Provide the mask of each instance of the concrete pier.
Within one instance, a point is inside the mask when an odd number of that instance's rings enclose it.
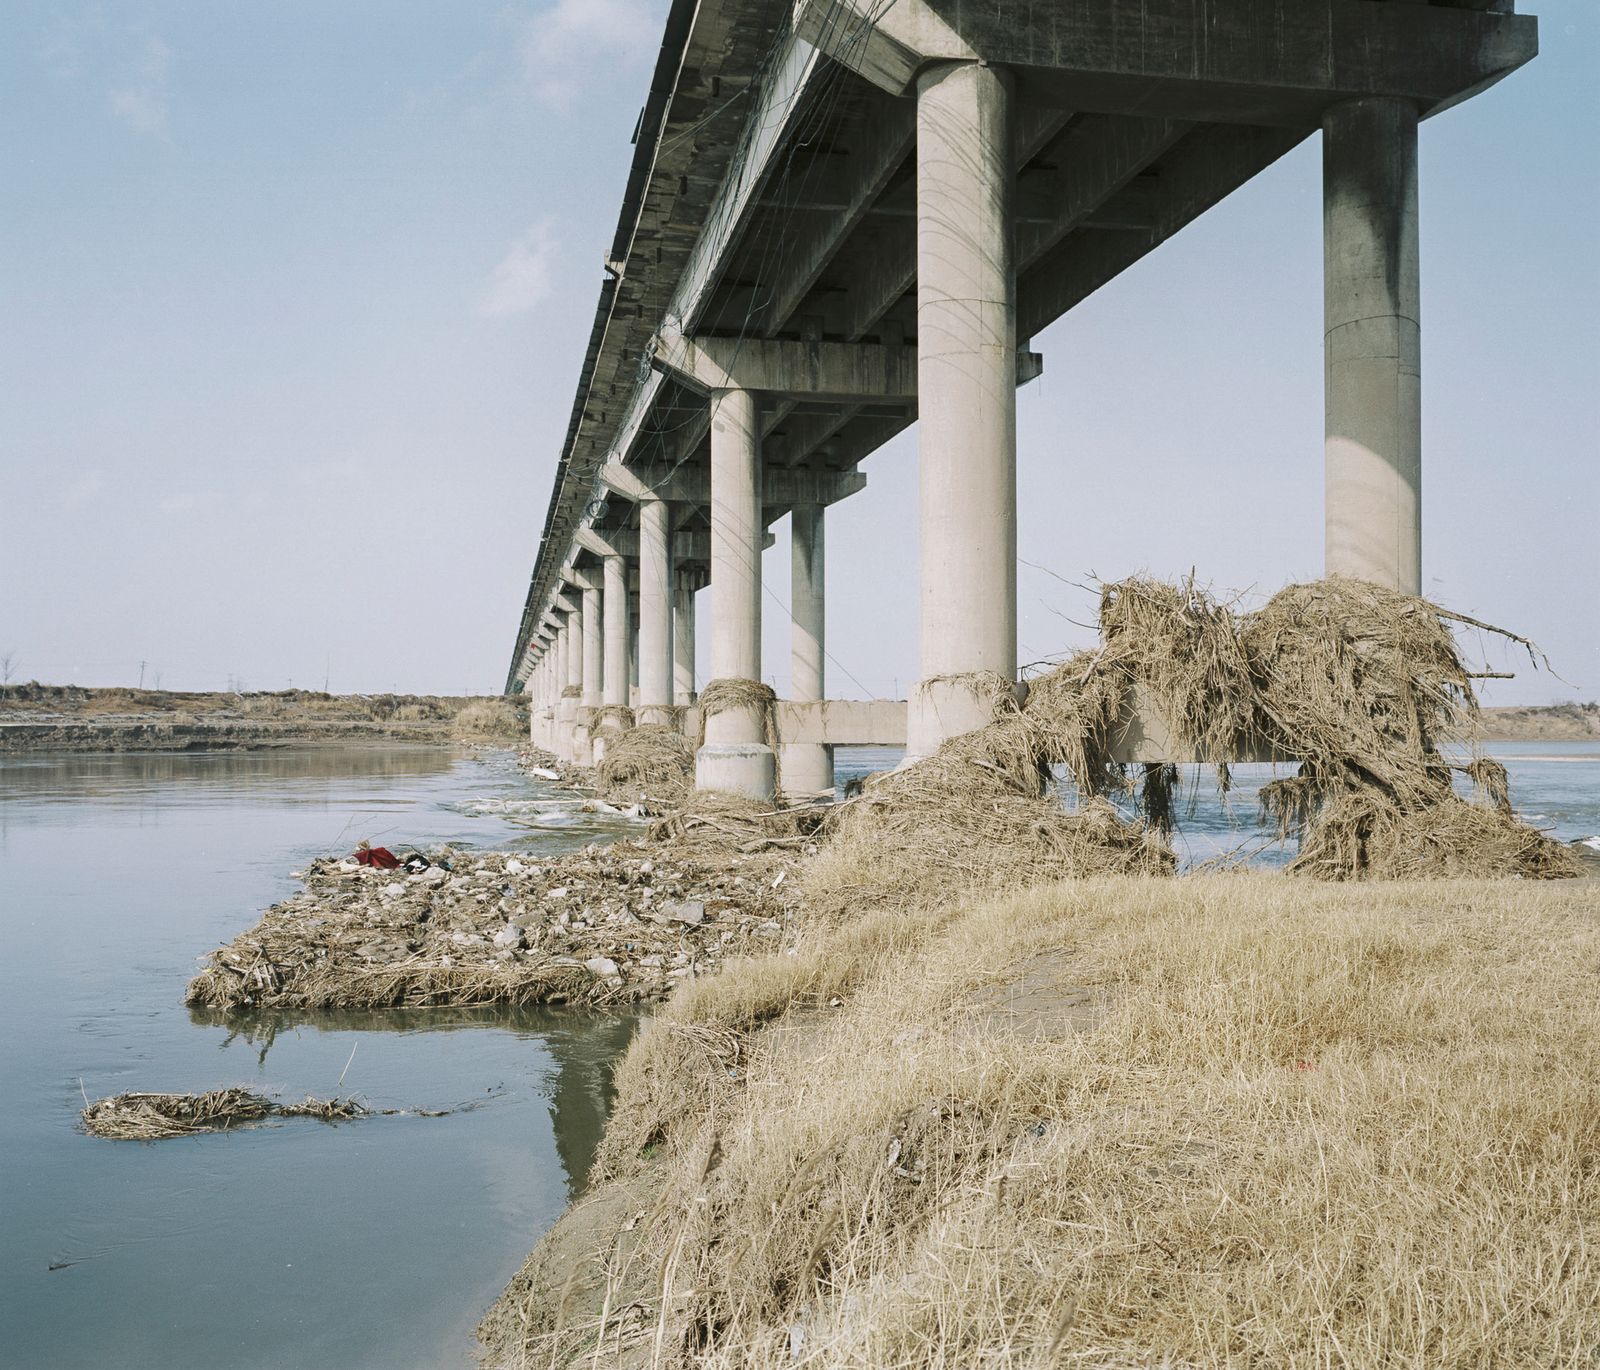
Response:
[[[825,511],[818,505],[796,505],[791,514],[791,698],[798,703],[825,700]],[[835,790],[832,746],[825,744],[787,741],[780,748],[780,782],[785,797],[799,801],[832,796]]]
[[[1012,81],[1008,73],[982,63],[946,63],[927,70],[919,77],[917,101],[917,299],[921,558],[920,680],[909,703],[908,754],[927,756],[945,739],[988,723],[992,711],[974,677],[983,672],[1014,680],[1016,673],[1016,277],[1013,236]]]
[[[581,651],[581,693],[573,730],[572,757],[575,764],[587,766],[593,763],[592,721],[603,700],[603,628],[602,591],[594,582],[586,580],[581,589],[582,646]]]
[[[697,699],[696,680],[696,578],[694,572],[680,571],[677,576],[674,594],[673,619],[673,687],[674,703],[682,708],[693,705]]]
[[[603,557],[603,620],[604,628],[602,708],[627,707],[629,695],[630,626],[627,559],[618,553]],[[614,736],[622,725],[613,715],[600,718],[591,728],[592,755],[596,765],[602,759],[608,736]]]
[[[640,536],[638,654],[638,723],[666,725],[672,723],[672,674],[673,670],[672,615],[673,586],[670,547],[670,506],[660,498],[648,498],[639,504]]]
[[[1325,566],[1328,573],[1362,578],[1411,594],[1421,592],[1421,455],[1420,314],[1416,107],[1405,99],[1371,98],[1335,105],[1324,116],[1325,363],[1326,367]]]
[[[721,390],[711,395],[711,509],[712,681],[759,682],[761,675],[761,554],[764,535],[761,496],[760,414],[758,398],[747,390]],[[705,716],[705,743],[697,754],[696,787],[769,800],[774,799],[776,759],[768,743],[761,709],[738,705]]]

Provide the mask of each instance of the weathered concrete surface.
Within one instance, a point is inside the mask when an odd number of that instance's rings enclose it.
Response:
[[[1367,99],[1330,109],[1324,128],[1324,203],[1326,420],[1325,563],[1327,572],[1373,581],[1412,595],[1421,594],[1422,452],[1420,298],[1416,109],[1404,99]]]
[[[920,429],[920,682],[912,696],[907,745],[914,756],[928,755],[945,738],[972,730],[986,720],[984,705],[960,681],[974,672],[1016,675],[1016,274],[1013,233],[1012,80],[994,67],[964,63],[935,66],[919,78],[917,137],[917,323],[919,338]]]

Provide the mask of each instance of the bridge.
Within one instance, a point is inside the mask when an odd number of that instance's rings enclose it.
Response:
[[[771,799],[779,760],[786,794],[832,793],[832,745],[849,742],[903,743],[914,757],[990,718],[982,681],[1016,678],[1016,394],[1045,364],[1029,343],[1057,319],[1307,138],[1321,133],[1324,165],[1325,570],[1420,592],[1421,450],[1417,147],[1419,123],[1482,91],[1537,55],[1537,20],[1498,0],[674,0],[650,89],[506,685],[530,693],[536,742],[586,764],[635,722],[681,726],[699,739],[698,785]],[[826,700],[825,510],[865,487],[864,459],[919,419],[920,679],[903,705]],[[761,555],[786,515],[793,567],[792,699],[771,708],[761,697]],[[1129,719],[1129,758],[1171,759],[1160,720]],[[699,710],[694,665],[700,591],[708,589],[711,677]]]

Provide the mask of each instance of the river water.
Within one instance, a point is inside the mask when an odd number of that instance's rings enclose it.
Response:
[[[200,954],[228,940],[297,887],[289,873],[316,854],[349,849],[362,837],[385,845],[455,843],[549,854],[635,829],[584,813],[552,788],[518,774],[507,755],[396,748],[242,754],[0,757],[0,1365],[20,1367],[317,1368],[407,1370],[472,1366],[473,1325],[582,1181],[605,1118],[610,1064],[636,1028],[630,1017],[558,1011],[488,1012],[425,1011],[225,1021],[189,1013],[180,1000]],[[333,1127],[301,1119],[249,1130],[144,1144],[91,1139],[75,1127],[85,1096],[243,1086],[287,1099],[337,1093],[342,1085],[376,1108],[455,1110],[445,1117],[381,1116]],[[1519,810],[1567,841],[1600,834],[1600,743],[1524,743],[1491,749],[1508,763]],[[1190,772],[1194,806],[1180,810],[1179,847],[1189,865],[1242,850],[1269,864],[1285,857],[1254,833],[1255,791],[1272,769],[1241,766],[1229,804]],[[839,780],[895,764],[898,752],[840,748]]]
[[[619,832],[514,771],[505,755],[478,759],[426,748],[236,754],[22,757],[0,760],[0,1365],[29,1370],[120,1367],[384,1367],[470,1367],[474,1324],[581,1181],[605,1118],[610,1063],[634,1030],[631,1018],[560,1012],[398,1012],[227,1023],[192,1015],[180,1002],[198,955],[232,937],[297,886],[288,873],[317,853],[375,843],[462,843],[549,853]],[[445,1117],[374,1117],[335,1127],[306,1120],[150,1144],[93,1139],[75,1129],[83,1100],[128,1091],[194,1091],[236,1084],[288,1099],[334,1093],[343,1086],[377,1108],[458,1110]],[[510,820],[546,821],[536,833]]]

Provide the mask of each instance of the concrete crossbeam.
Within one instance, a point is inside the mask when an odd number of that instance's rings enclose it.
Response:
[[[709,507],[711,500],[711,475],[707,466],[687,466],[662,475],[631,470],[615,461],[601,468],[600,479],[607,489],[641,504],[653,499]],[[811,469],[766,469],[763,477],[762,500],[767,508],[806,505],[830,505],[865,488],[867,476],[859,471],[839,472]]]
[[[1431,113],[1477,93],[1537,55],[1537,21],[1531,16],[1368,0],[1077,0],[1030,0],[1025,23],[1008,7],[965,0],[900,0],[879,15],[871,0],[801,0],[796,29],[846,65],[892,94],[910,94],[921,69],[934,60],[980,60],[1015,70],[1033,98],[1053,98],[1078,110],[1291,126],[1315,126],[1329,105],[1367,96],[1400,96]],[[859,33],[837,17],[841,9],[850,17],[875,21]]]
[[[875,399],[915,400],[917,393],[917,356],[913,347],[814,341],[779,341],[767,339],[686,338],[662,331],[652,362],[701,392],[736,389],[766,394],[856,400]]]

